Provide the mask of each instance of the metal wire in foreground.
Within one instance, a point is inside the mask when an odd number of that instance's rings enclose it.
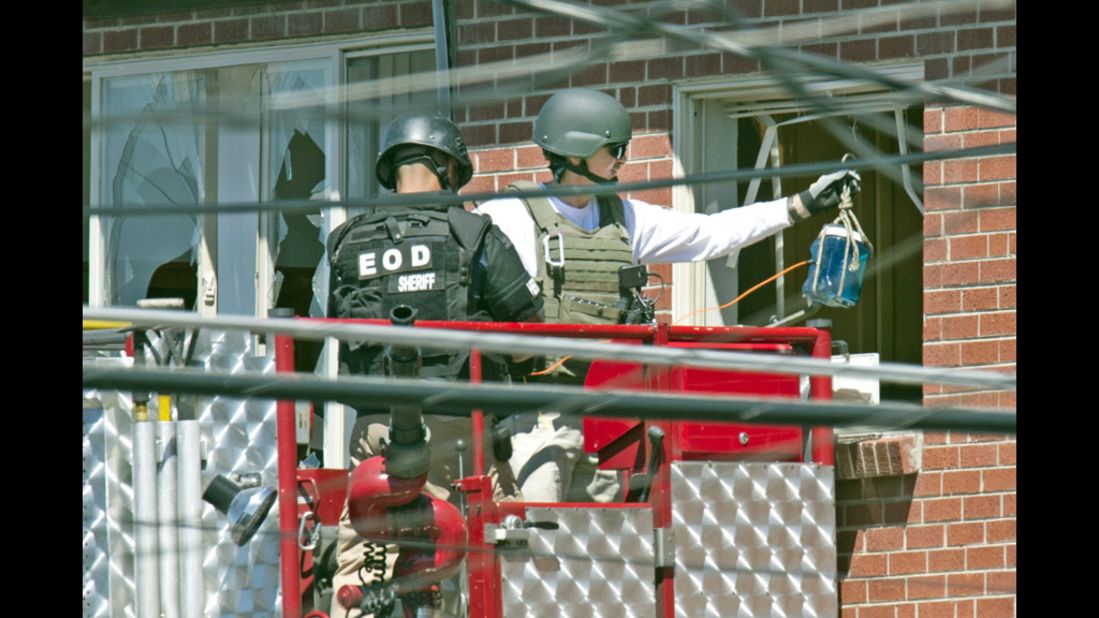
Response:
[[[142,368],[100,368],[85,365],[83,373],[84,388],[103,388],[290,400],[332,400],[362,408],[412,404],[427,413],[467,417],[475,407],[489,413],[509,414],[525,411],[552,410],[570,414],[669,420],[684,419],[786,425],[871,426],[894,429],[956,430],[989,433],[1013,433],[1017,430],[1015,413],[953,408],[931,408],[905,404],[858,405],[778,399],[750,399],[741,397],[656,394],[641,394],[631,391],[600,391],[575,387],[461,383],[423,380],[401,380],[344,375],[334,380],[306,374],[213,374],[201,371]]]

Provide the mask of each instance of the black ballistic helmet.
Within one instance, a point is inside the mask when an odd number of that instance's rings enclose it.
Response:
[[[473,166],[463,139],[457,126],[448,119],[423,115],[408,115],[396,118],[384,130],[381,149],[375,167],[376,178],[381,185],[390,190],[395,190],[395,170],[399,165],[415,161],[425,162],[428,158],[436,163],[432,167],[443,188],[457,191],[473,177]],[[433,150],[441,152],[457,161],[457,186],[449,187],[446,162],[439,157],[431,156]],[[408,151],[401,146],[419,145],[428,147],[419,156],[395,161],[394,156],[397,150]]]

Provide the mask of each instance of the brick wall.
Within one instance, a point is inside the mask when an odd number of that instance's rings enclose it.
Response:
[[[845,617],[1011,616],[1015,614],[1015,439],[954,433],[888,438],[898,445],[855,446],[849,470],[837,461],[837,511],[841,606]],[[925,169],[924,361],[925,365],[1015,370],[1015,157],[1004,156],[926,164]],[[515,178],[545,180],[547,171],[539,150],[530,145],[533,119],[554,89],[590,85],[616,96],[630,111],[635,134],[622,180],[667,177],[672,162],[672,84],[699,77],[755,73],[757,63],[682,41],[669,41],[656,58],[596,62],[540,82],[529,76],[458,85],[457,93],[488,95],[487,102],[455,108],[479,172],[467,190],[500,190]],[[1015,94],[1015,10],[985,6],[961,13],[902,15],[899,0],[727,0],[749,27],[772,28],[790,46],[839,60],[866,63],[923,61],[927,80],[981,76],[967,85]],[[135,56],[149,51],[262,44],[430,25],[429,1],[309,0],[116,19],[84,20],[85,56]],[[492,62],[529,59],[599,45],[605,35],[599,28],[567,19],[530,14],[491,0],[457,1],[456,66],[473,67]],[[924,117],[926,150],[1015,141],[1015,118],[970,106],[927,104]],[[1015,408],[1014,393],[931,387],[924,390],[925,404]],[[662,13],[662,21],[699,28],[716,26],[720,19],[714,11],[693,9]],[[643,14],[658,4],[650,1],[596,0],[590,3]],[[871,465],[862,453],[909,449],[909,459]],[[669,189],[633,195],[661,205],[672,203]],[[859,9],[866,9],[850,28],[831,30]],[[803,26],[818,34],[789,43]],[[670,281],[670,267],[655,267]]]

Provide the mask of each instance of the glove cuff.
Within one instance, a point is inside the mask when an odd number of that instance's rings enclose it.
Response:
[[[787,208],[788,214],[792,222],[804,220],[808,218],[813,214],[813,210],[809,205],[815,204],[815,200],[809,191],[804,191],[794,196],[787,197]]]

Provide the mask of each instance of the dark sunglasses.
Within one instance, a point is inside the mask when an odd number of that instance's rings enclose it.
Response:
[[[625,156],[626,150],[628,146],[628,142],[624,142],[626,143],[612,144],[607,146],[610,154],[616,159],[621,159]]]

